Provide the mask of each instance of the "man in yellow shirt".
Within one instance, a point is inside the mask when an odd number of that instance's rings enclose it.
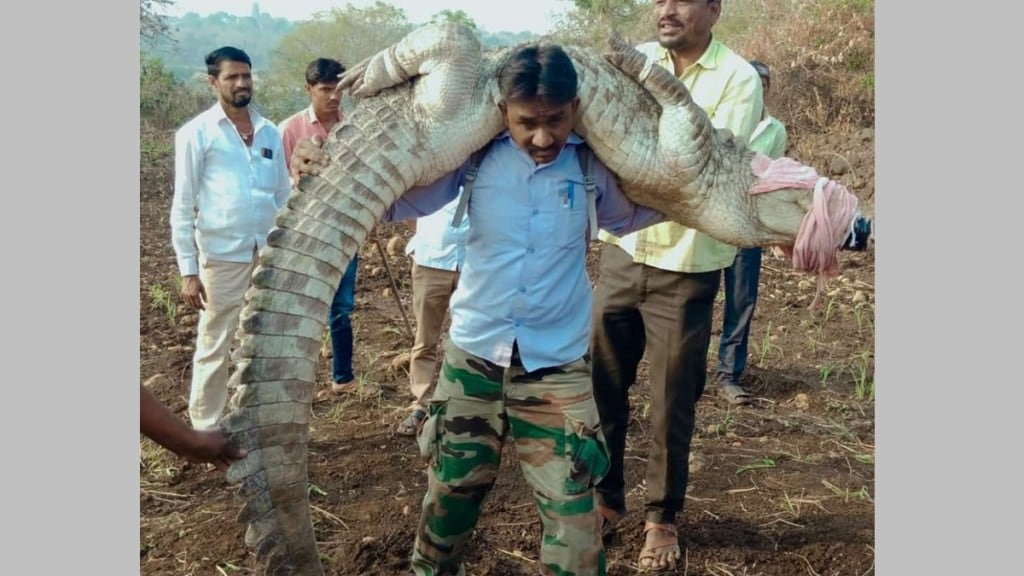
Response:
[[[661,223],[618,239],[603,232],[600,238],[606,242],[601,258],[600,277],[595,290],[592,341],[594,393],[611,458],[611,471],[597,486],[599,509],[605,519],[604,533],[608,536],[625,512],[624,450],[629,418],[628,390],[635,380],[638,365],[646,350],[648,359],[653,437],[647,463],[644,544],[638,563],[642,569],[672,568],[681,556],[675,522],[683,506],[688,477],[688,460],[695,416],[695,405],[704,391],[714,303],[723,270],[732,264],[737,248],[675,223]],[[763,105],[761,82],[751,65],[711,35],[721,10],[721,0],[652,0],[658,40],[637,46],[641,52],[679,77],[716,127],[730,129],[742,142],[747,142],[761,118]]]
[[[719,395],[734,404],[749,404],[750,396],[739,383],[747,362],[749,333],[758,295],[758,288],[762,256],[762,247],[738,249],[733,265],[724,270],[724,289],[723,326],[719,345],[718,364],[715,378]],[[766,107],[747,147],[776,159],[785,154],[787,136],[784,124],[769,114]],[[767,64],[754,60],[750,62],[760,77],[763,93],[766,99],[770,86],[770,71]]]

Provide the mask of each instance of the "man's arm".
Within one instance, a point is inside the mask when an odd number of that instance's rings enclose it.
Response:
[[[163,447],[192,462],[212,463],[225,470],[232,461],[245,457],[246,453],[230,445],[222,430],[200,431],[191,428],[182,420],[176,416],[144,386],[140,386],[140,432]]]
[[[174,190],[169,221],[172,233],[172,246],[175,252],[180,274],[186,276],[198,274],[198,252],[195,240],[196,199],[204,166],[203,152],[199,148],[199,142],[194,130],[179,130],[175,136],[175,161]]]
[[[435,182],[425,186],[414,187],[405,192],[384,214],[382,222],[394,222],[414,219],[431,214],[441,209],[458,196],[459,189],[458,184],[464,171],[464,166],[444,176]]]
[[[169,221],[172,232],[172,243],[182,280],[181,294],[184,301],[195,310],[204,309],[207,296],[198,274],[198,251],[195,241],[196,198],[199,191],[200,181],[204,166],[204,158],[197,132],[193,130],[179,129],[175,136],[175,167],[174,194]]]

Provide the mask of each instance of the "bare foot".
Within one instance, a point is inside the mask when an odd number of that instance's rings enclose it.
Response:
[[[639,556],[638,563],[642,571],[668,569],[673,569],[676,563],[681,557],[681,552],[678,543],[678,534],[674,524],[657,524],[646,521],[644,530],[645,538],[645,544]]]

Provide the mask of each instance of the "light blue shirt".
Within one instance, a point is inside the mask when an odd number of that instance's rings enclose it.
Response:
[[[508,368],[514,343],[518,343],[520,357],[526,371],[567,364],[582,357],[588,349],[591,326],[592,291],[585,264],[588,241],[588,209],[583,177],[574,149],[582,140],[573,133],[557,158],[552,163],[537,165],[505,132],[496,138],[480,167],[466,214],[470,224],[462,273],[450,303],[451,325],[449,335],[455,345],[469,353]],[[596,206],[598,227],[619,236],[665,220],[661,212],[634,204],[620,191],[615,175],[595,158],[594,171],[597,183]],[[384,221],[397,221],[431,214],[458,197],[465,166],[427,186],[410,189],[385,213]]]
[[[417,219],[416,232],[406,248],[406,253],[411,255],[415,263],[420,266],[451,271],[459,271],[464,261],[469,222],[468,218],[463,218],[458,227],[453,227],[452,222],[458,203],[458,196],[435,213]]]

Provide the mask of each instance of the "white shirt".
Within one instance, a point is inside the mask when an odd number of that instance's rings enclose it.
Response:
[[[239,262],[251,262],[254,249],[262,248],[279,210],[284,207],[290,194],[290,184],[280,133],[275,126],[250,107],[249,111],[254,131],[252,146],[247,148],[219,102],[183,125],[175,134],[175,167],[174,194],[170,216],[172,242],[181,276],[198,274],[200,253],[206,259]]]
[[[416,232],[406,248],[406,253],[411,254],[414,261],[419,266],[452,271],[460,271],[465,256],[465,246],[469,223],[469,219],[464,216],[458,228],[451,225],[459,200],[458,196],[441,209],[429,215],[417,219]]]

